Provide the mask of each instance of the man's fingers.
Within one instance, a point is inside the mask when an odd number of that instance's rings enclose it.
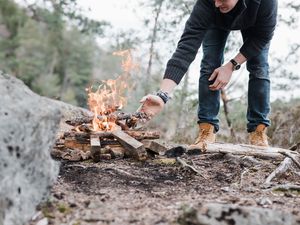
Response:
[[[143,103],[147,100],[148,96],[149,95],[145,96],[140,100],[140,103]]]
[[[217,80],[216,79],[212,85],[209,85],[209,88],[213,89],[217,87],[217,84],[218,86],[220,82]]]
[[[209,86],[210,90],[214,90],[213,91],[222,89],[223,88],[226,86],[226,83],[221,82],[217,81],[215,81],[214,84],[213,84]]]
[[[218,73],[216,69],[209,78],[208,80],[210,81],[215,79]]]
[[[216,87],[216,88],[214,89],[219,90],[223,87],[223,83],[219,83]]]

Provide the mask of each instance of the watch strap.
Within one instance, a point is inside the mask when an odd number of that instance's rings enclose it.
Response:
[[[171,98],[168,93],[161,90],[160,90],[155,94],[158,96],[162,99],[165,104],[171,99]]]
[[[233,65],[233,70],[237,70],[240,69],[241,65],[234,59],[231,59],[230,61]]]

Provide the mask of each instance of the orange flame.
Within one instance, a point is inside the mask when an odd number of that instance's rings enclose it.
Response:
[[[122,57],[122,68],[125,74],[129,74],[130,72],[131,71],[138,68],[138,65],[133,63],[131,52],[131,50],[125,50],[123,51],[113,52],[113,55],[120,56]]]
[[[123,51],[113,53],[113,55],[123,56],[122,62],[122,66],[124,73],[115,80],[110,79],[106,81],[102,81],[102,83],[94,93],[89,87],[88,91],[88,105],[90,109],[94,114],[94,117],[92,123],[94,131],[110,131],[116,129],[116,117],[112,114],[116,111],[122,109],[127,102],[125,97],[124,97],[126,89],[129,89],[126,81],[130,71],[137,67],[137,65],[133,64],[130,50]]]

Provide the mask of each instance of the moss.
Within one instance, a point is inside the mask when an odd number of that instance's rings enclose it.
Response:
[[[70,208],[64,204],[58,204],[57,208],[60,213],[66,213],[70,212]]]
[[[50,219],[56,218],[55,217],[53,213],[54,208],[52,203],[50,202],[46,202],[45,204],[41,206],[41,210],[44,216]]]
[[[71,225],[80,225],[81,224],[80,221],[76,221],[76,222]]]

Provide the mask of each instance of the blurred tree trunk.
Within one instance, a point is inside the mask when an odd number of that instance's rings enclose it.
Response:
[[[152,68],[153,62],[153,56],[155,53],[154,47],[155,43],[157,40],[157,33],[159,26],[159,22],[158,24],[160,13],[161,15],[161,11],[164,0],[160,0],[156,2],[156,7],[154,11],[155,13],[154,26],[153,26],[151,38],[149,52],[149,57],[148,64],[146,72],[146,79],[150,79],[149,78],[151,75]],[[146,85],[145,90],[145,94],[148,94],[150,91],[150,85]]]
[[[184,104],[188,95],[188,83],[190,72],[190,70],[188,70],[184,77],[183,85],[181,90],[180,97],[179,106],[185,106],[185,104]],[[184,108],[180,110],[179,113],[177,121],[177,127],[181,128],[184,127],[185,121],[185,120],[187,116],[185,112],[185,110]]]
[[[225,90],[223,89],[221,89],[221,97],[223,104],[224,113],[227,124],[230,130],[231,136],[233,140],[236,140],[236,137],[234,129],[233,129],[231,120],[229,116],[229,113],[228,104],[230,100],[228,98]]]
[[[187,96],[189,95],[188,87],[189,74],[189,70],[188,70],[184,77],[182,89],[178,91],[179,98],[177,98],[178,102],[172,102],[176,100],[175,99],[170,101],[171,105],[172,109],[171,109],[173,116],[168,122],[168,127],[166,134],[166,139],[170,140],[170,139],[176,135],[176,133],[184,135],[184,131],[186,130],[187,124],[187,120],[190,120],[191,116],[187,115],[187,104],[185,104]]]

